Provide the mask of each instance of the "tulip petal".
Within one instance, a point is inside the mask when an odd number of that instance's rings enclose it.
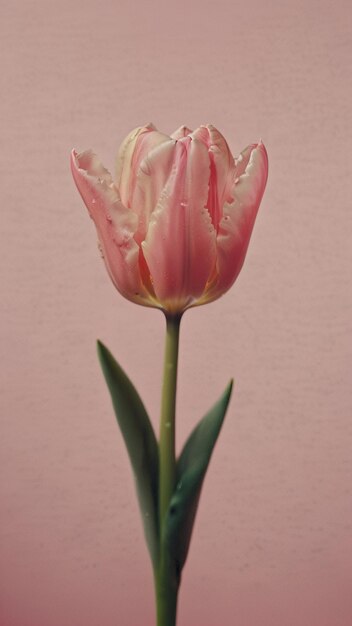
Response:
[[[143,251],[150,270],[156,295],[165,310],[172,311],[182,310],[193,303],[203,292],[216,260],[216,238],[209,214],[205,207],[208,193],[209,167],[209,159],[206,148],[198,141],[187,137],[177,142],[174,155],[174,160],[170,176],[161,194],[156,208],[152,214],[146,238],[142,245]]]
[[[174,159],[176,142],[170,139],[158,145],[147,154],[140,164],[136,179],[131,202],[132,209],[138,216],[138,227],[134,237],[139,245],[145,239],[151,215],[157,204],[162,191],[168,180]]]
[[[181,126],[170,135],[171,138],[175,140],[178,140],[183,138],[192,133],[192,130],[187,127],[188,126],[182,125],[184,126]]]
[[[95,224],[104,260],[109,274],[113,282],[122,295],[129,299],[142,304],[148,304],[150,297],[141,280],[139,265],[139,247],[132,236],[137,226],[137,216],[129,209],[124,206],[114,185],[110,174],[102,165],[94,153],[90,150],[79,154],[73,151],[71,158],[71,167],[73,176],[78,189]]]
[[[250,146],[243,151],[239,160],[239,166],[236,171],[232,192],[233,200],[230,204],[224,204],[224,215],[221,221],[217,241],[217,267],[218,279],[213,283],[205,297],[206,301],[213,300],[229,289],[237,277],[242,267],[258,210],[264,191],[267,179],[268,169],[267,154],[263,143]]]
[[[161,143],[170,140],[168,136],[158,131],[154,125],[151,123],[143,127],[136,128],[126,137],[119,150],[116,167],[116,185],[119,191],[122,201],[126,207],[130,208],[132,205],[132,199],[136,178],[140,163],[149,151]]]
[[[202,126],[192,133],[192,136],[203,142],[208,149],[210,160],[210,181],[207,207],[212,219],[215,228],[218,231],[221,218],[223,216],[222,211],[224,203],[229,199],[229,193],[233,179],[234,165],[234,160],[225,139],[219,131],[213,126],[209,124],[210,125]]]

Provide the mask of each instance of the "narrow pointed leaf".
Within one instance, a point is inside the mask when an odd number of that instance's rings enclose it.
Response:
[[[97,345],[99,358],[110,393],[117,420],[126,445],[133,471],[145,535],[153,565],[157,565],[158,553],[158,504],[157,500],[158,488],[158,446],[152,425],[145,408],[139,395],[132,383],[106,347],[98,340]]]
[[[231,395],[233,381],[231,381],[220,399],[196,426],[187,441],[177,462],[177,482],[175,491],[171,499],[163,534],[163,540],[167,543],[170,553],[175,561],[177,570],[180,574],[186,560],[203,482],[215,444],[222,426]]]

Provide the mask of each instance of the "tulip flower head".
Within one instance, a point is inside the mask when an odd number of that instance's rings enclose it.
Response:
[[[115,181],[91,150],[78,154],[73,150],[71,163],[74,180],[95,224],[102,254],[109,274],[115,286],[124,297],[138,304],[160,308],[167,313],[178,314],[193,306],[216,300],[232,286],[242,267],[257,213],[266,184],[268,168],[267,154],[263,143],[249,145],[235,160],[223,136],[211,125],[201,126],[194,132],[183,126],[169,136],[158,131],[151,123],[132,131],[123,142],[118,153]]]

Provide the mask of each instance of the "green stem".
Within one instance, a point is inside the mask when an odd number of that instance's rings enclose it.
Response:
[[[174,489],[176,465],[175,454],[175,418],[178,352],[180,321],[180,317],[172,317],[170,316],[166,318],[166,338],[164,360],[164,368],[161,407],[160,430],[160,454],[159,461],[160,465],[159,474],[159,516],[160,528],[162,528],[165,514],[167,512],[170,500]]]
[[[178,351],[181,315],[166,315],[166,336],[160,424],[159,459],[159,517],[160,539],[159,563],[155,576],[156,599],[157,609],[157,626],[176,626],[177,595],[179,584],[178,575],[168,553],[163,544],[164,524],[170,501],[174,491],[176,476],[175,435],[175,421]]]

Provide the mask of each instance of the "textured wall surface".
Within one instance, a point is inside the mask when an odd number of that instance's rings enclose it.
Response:
[[[178,415],[178,449],[192,426],[234,374],[236,385],[231,407],[206,480],[180,597],[179,626],[345,626],[352,624],[352,419],[350,382],[351,360],[351,76],[352,11],[350,1],[302,0],[161,2],[75,0],[3,0],[1,27],[1,233],[1,470],[1,626],[153,626],[154,614],[152,581],[127,458],[94,351],[97,336],[106,342],[138,386],[157,428],[164,324],[160,313],[125,302],[113,288],[97,251],[95,231],[71,179],[68,162],[70,150],[92,147],[111,170],[119,143],[132,127],[151,121],[167,133],[184,123],[192,127],[210,121],[224,133],[235,155],[250,142],[263,138],[269,154],[269,181],[243,271],[233,289],[217,303],[187,313],[182,328]]]

